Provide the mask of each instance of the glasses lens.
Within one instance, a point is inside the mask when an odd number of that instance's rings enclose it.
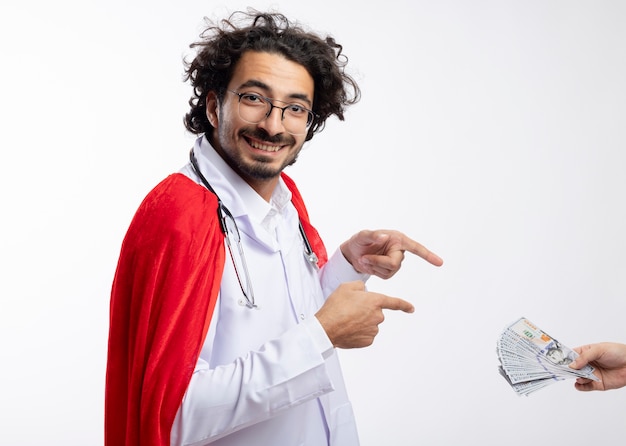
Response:
[[[293,134],[305,134],[312,121],[313,116],[310,111],[297,104],[291,104],[283,109],[283,125],[287,131]]]
[[[239,97],[239,114],[242,119],[250,123],[256,124],[265,119],[272,106],[262,97],[255,94],[241,94]]]

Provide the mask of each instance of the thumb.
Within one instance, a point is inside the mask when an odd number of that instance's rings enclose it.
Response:
[[[569,365],[570,368],[578,370],[579,369],[583,367],[586,363],[583,358],[580,357],[582,356],[579,356],[573,360]]]
[[[579,369],[583,367],[593,360],[595,355],[594,350],[590,345],[578,347],[573,350],[579,354],[568,366],[573,369]]]

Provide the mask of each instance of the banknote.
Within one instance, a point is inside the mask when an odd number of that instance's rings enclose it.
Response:
[[[582,377],[598,381],[599,379],[593,374],[594,368],[589,364],[577,371],[568,366],[578,355],[577,353],[540,329],[526,318],[522,317],[505,327],[497,342],[496,350],[500,364],[498,368],[500,373],[519,395],[528,395],[551,384],[562,380]]]

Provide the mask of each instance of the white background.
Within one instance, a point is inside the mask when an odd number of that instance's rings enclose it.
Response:
[[[157,182],[183,165],[193,140],[181,123],[191,91],[182,81],[182,60],[202,29],[204,16],[216,18],[249,5],[262,10],[271,5],[315,30],[335,36],[350,59],[349,70],[361,84],[364,99],[348,111],[345,123],[331,118],[325,130],[307,145],[297,165],[287,171],[296,179],[329,250],[361,228],[400,229],[444,257],[445,265],[438,269],[410,256],[393,280],[372,280],[369,288],[413,301],[417,311],[412,315],[389,313],[375,344],[367,349],[340,352],[364,445],[560,445],[617,444],[625,436],[626,390],[583,394],[574,390],[572,381],[560,382],[529,397],[518,397],[497,372],[496,339],[507,324],[523,315],[570,347],[605,340],[625,342],[626,282],[625,130],[626,104],[626,3],[619,1],[538,1],[390,0],[376,4],[358,1],[240,2],[116,0],[72,1],[3,2],[0,8],[0,193],[2,212],[0,227],[0,409],[1,445],[97,445],[102,443],[103,397],[110,286],[122,237],[141,199]]]

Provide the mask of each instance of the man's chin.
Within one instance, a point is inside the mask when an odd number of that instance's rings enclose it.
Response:
[[[297,161],[297,157],[286,161],[281,166],[275,166],[276,160],[260,155],[256,155],[253,165],[247,167],[247,172],[251,177],[262,180],[265,179],[272,179],[277,177],[287,167],[292,165]]]
[[[245,166],[245,172],[248,176],[257,180],[268,180],[273,179],[280,175],[282,168],[274,168],[268,163],[261,160],[256,160],[253,165],[249,165]]]

